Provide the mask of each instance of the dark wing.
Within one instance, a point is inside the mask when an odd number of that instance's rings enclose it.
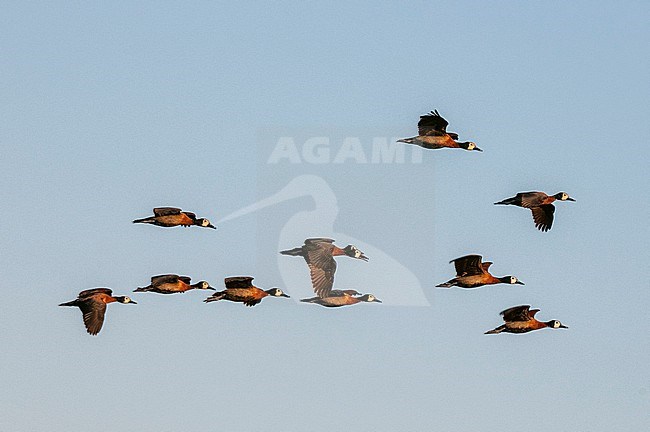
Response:
[[[553,204],[547,204],[540,206],[531,208],[532,214],[536,228],[544,232],[550,230],[553,222],[555,208]]]
[[[482,268],[484,272],[488,272],[489,267],[494,263],[491,262],[485,262],[481,264]]]
[[[484,269],[481,262],[482,258],[480,255],[468,255],[449,261],[454,263],[456,269],[456,273],[458,277],[464,276],[479,275],[484,274]]]
[[[184,283],[188,285],[191,283],[191,277],[185,276],[179,276],[178,279],[182,281]]]
[[[260,303],[261,301],[261,299],[256,299],[258,300],[252,300],[246,301],[243,303],[247,306],[251,307],[256,305]]]
[[[165,283],[175,283],[179,278],[179,276],[174,274],[168,274],[166,275],[161,275],[153,276],[151,279],[151,285],[157,285]]]
[[[90,298],[79,305],[83,315],[83,320],[88,333],[92,335],[98,334],[102,327],[104,320],[106,308],[106,304],[102,301]]]
[[[502,315],[505,322],[522,322],[529,321],[531,317],[529,311],[530,305],[522,305],[520,306],[516,306],[505,310],[500,313]]]
[[[335,240],[328,238],[309,238],[304,241],[305,246],[306,245],[311,245],[328,244],[332,244]]]
[[[225,278],[224,281],[226,288],[248,288],[252,286],[253,277],[245,276],[241,276],[239,277],[233,277]]]
[[[93,296],[93,295],[101,293],[106,294],[110,296],[112,295],[112,290],[108,288],[95,288],[91,289],[85,290],[79,293],[78,298],[81,299]]]
[[[418,134],[421,136],[427,135],[436,136],[441,136],[446,134],[446,129],[448,122],[441,116],[439,114],[437,110],[436,110],[420,117],[418,124]]]
[[[520,201],[522,207],[529,208],[536,207],[542,205],[548,196],[543,192],[524,192],[516,194],[516,199]]]
[[[320,297],[327,297],[332,290],[334,277],[337,265],[331,253],[333,247],[332,243],[325,242],[323,243],[316,243],[306,244],[307,251],[305,257],[310,270],[310,275],[314,292]]]
[[[197,219],[196,214],[192,212],[181,212],[184,214],[194,221],[198,220]]]
[[[176,215],[180,214],[182,210],[180,208],[166,207],[161,207],[157,208],[154,208],[153,211],[155,216],[161,216]]]
[[[528,314],[531,319],[534,318],[535,314],[539,312],[541,310],[537,309],[532,309],[534,310],[530,310]]]

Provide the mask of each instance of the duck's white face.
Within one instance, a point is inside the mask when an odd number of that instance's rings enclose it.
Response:
[[[284,293],[283,292],[281,289],[276,289],[276,292],[275,290],[274,296],[278,297],[283,296]]]
[[[560,321],[554,320],[552,326],[552,327],[556,329],[561,327],[562,325]]]
[[[126,296],[125,296],[123,300],[123,303],[131,303],[132,301],[132,299],[130,297]]]
[[[355,246],[351,245],[351,249],[353,252],[354,259],[355,258],[360,258],[362,254],[362,252]]]
[[[377,300],[376,299],[371,293],[368,297],[368,302],[372,302]]]
[[[204,218],[204,219],[201,220],[201,225],[202,227],[206,227],[210,225],[210,221],[209,220]]]
[[[510,284],[515,284],[519,281],[518,280],[516,277],[512,276],[510,278]]]
[[[563,192],[562,191],[561,200],[565,201],[563,200],[565,200],[569,199],[569,195],[567,193]]]
[[[468,145],[468,150],[474,150],[476,148],[476,144],[473,142],[469,142]]]
[[[207,289],[209,286],[209,284],[205,281],[201,281],[200,284],[200,289]]]

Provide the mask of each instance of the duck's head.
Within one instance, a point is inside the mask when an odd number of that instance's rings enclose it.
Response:
[[[208,290],[216,290],[215,288],[211,287],[207,281],[199,281],[199,282],[195,284],[195,286],[197,289]]]
[[[464,149],[470,151],[477,151],[482,152],[482,150],[476,146],[477,145],[473,142],[458,142],[459,146]]]
[[[554,196],[557,200],[564,201],[574,201],[575,203],[575,199],[571,198],[566,192],[560,192],[554,195]]]
[[[505,276],[501,278],[499,278],[501,282],[510,284],[514,284],[525,285],[522,281],[518,280],[516,277],[512,276],[508,275],[510,276]]]
[[[358,298],[360,301],[369,302],[375,302],[382,303],[382,301],[376,298],[374,295],[370,294],[366,294]]]
[[[126,296],[118,296],[113,298],[117,299],[115,300],[118,302],[126,304],[137,304],[137,302],[133,301],[130,297]]]
[[[352,245],[347,245],[343,250],[346,255],[350,257],[367,261],[370,259],[364,255],[356,246]]]
[[[279,288],[273,287],[275,288],[273,288],[266,290],[266,292],[269,296],[282,297],[290,298],[290,296],[286,294]]]
[[[567,326],[563,325],[560,321],[556,320],[552,320],[545,323],[547,326],[548,327],[555,329],[560,328],[568,328]]]
[[[211,224],[209,220],[205,218],[199,218],[201,219],[197,219],[198,225],[200,225],[202,227],[206,227],[214,229],[216,229],[216,227],[215,226]]]

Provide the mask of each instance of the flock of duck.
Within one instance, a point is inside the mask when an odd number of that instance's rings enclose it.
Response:
[[[382,302],[371,294],[363,294],[355,290],[343,290],[333,289],[336,266],[335,256],[343,256],[368,261],[368,257],[352,244],[340,249],[330,238],[307,238],[302,246],[279,252],[284,255],[303,257],[308,266],[315,297],[300,300],[328,307],[338,307],[365,302]],[[398,140],[398,142],[417,145],[427,149],[458,148],[470,151],[481,151],[474,142],[460,142],[458,134],[446,131],[448,123],[436,110],[420,117],[418,124],[418,136]],[[482,261],[481,255],[468,255],[449,261],[455,265],[456,277],[436,286],[442,288],[458,287],[471,288],[503,283],[524,285],[514,276],[495,277],[488,270],[492,263]],[[59,305],[80,308],[87,333],[97,336],[103,325],[107,304],[115,302],[126,304],[138,304],[127,296],[114,296],[110,288],[95,288],[81,291],[76,299]],[[535,227],[543,232],[550,230],[554,219],[555,201],[576,201],[565,192],[549,195],[543,192],[521,192],[510,198],[494,203],[496,205],[513,205],[531,210]],[[290,297],[277,287],[264,290],[253,285],[253,276],[238,276],[224,278],[225,290],[216,292],[203,301],[207,303],[223,300],[242,303],[247,306],[254,306],[267,297]],[[500,312],[504,323],[484,334],[513,333],[524,333],[544,328],[568,328],[557,320],[539,321],[535,318],[538,309],[530,309],[530,305],[518,305]],[[162,227],[193,226],[216,229],[207,218],[197,218],[195,214],[175,207],[161,207],[153,209],[154,216],[133,220],[133,223],[151,224]],[[136,293],[153,292],[163,294],[183,293],[193,289],[217,291],[208,282],[202,281],[192,284],[190,277],[171,274],[153,276],[149,285],[135,289]]]

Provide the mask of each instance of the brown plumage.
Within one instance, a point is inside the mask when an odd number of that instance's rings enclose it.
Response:
[[[519,193],[514,197],[512,197],[493,204],[498,205],[513,205],[529,209],[531,210],[535,226],[540,231],[545,232],[551,229],[554,217],[555,207],[552,203],[557,200],[562,201],[576,201],[566,193],[562,192],[550,196],[543,192],[534,191]]]
[[[337,264],[333,257],[344,255],[361,260],[368,261],[368,258],[358,249],[354,245],[349,245],[342,249],[333,244],[334,240],[327,238],[310,238],[305,240],[304,245],[300,247],[289,250],[281,251],[281,254],[293,256],[302,256],[305,260],[310,270],[310,275],[314,292],[321,298],[328,296],[332,290]]]
[[[525,285],[514,276],[495,277],[487,271],[493,262],[487,262],[483,263],[481,255],[468,255],[450,261],[450,263],[454,263],[456,271],[456,277],[444,283],[437,285],[437,287],[449,288],[455,286],[466,288],[476,288],[485,285],[489,285],[503,283]]]
[[[445,131],[448,123],[436,110],[422,116],[421,115],[418,124],[418,136],[410,138],[401,139],[396,142],[414,144],[427,149],[454,148],[460,148],[471,151],[481,151],[474,142],[461,142],[457,141],[459,137],[457,133]]]
[[[485,332],[485,334],[497,334],[502,332],[515,333],[524,333],[543,328],[569,328],[556,320],[552,320],[545,322],[541,322],[534,318],[539,309],[530,310],[530,305],[522,305],[509,308],[499,314],[503,316],[504,324],[492,330]]]
[[[332,290],[329,296],[323,298],[319,297],[314,297],[305,299],[301,299],[301,302],[313,303],[328,307],[338,307],[356,304],[362,302],[372,302],[383,303],[372,294],[367,294],[359,296],[358,292],[354,290]]]
[[[237,277],[230,277],[224,279],[226,290],[215,293],[203,301],[207,303],[220,300],[225,300],[244,303],[247,306],[254,306],[259,303],[263,298],[268,296],[279,297],[290,297],[278,288],[272,288],[267,290],[263,290],[253,285],[252,282],[254,278],[249,276],[239,276]]]
[[[106,307],[108,303],[116,302],[128,304],[138,304],[126,296],[112,296],[112,290],[107,288],[96,288],[85,290],[79,293],[78,298],[72,301],[60,304],[58,306],[70,306],[79,307],[83,315],[83,320],[88,333],[92,335],[97,335],[100,331],[103,325],[105,315]]]
[[[216,229],[216,227],[212,225],[208,219],[204,218],[197,218],[195,214],[191,212],[182,211],[180,208],[168,207],[153,208],[154,215],[146,218],[138,219],[134,220],[133,223],[142,223],[151,224],[164,227],[186,226],[195,226],[206,227]]]
[[[173,274],[168,274],[166,275],[159,275],[151,278],[151,283],[149,286],[137,288],[134,292],[154,292],[164,294],[183,293],[192,289],[211,290],[216,290],[205,281],[200,281],[194,284],[191,284],[191,278],[186,276],[181,276]]]

